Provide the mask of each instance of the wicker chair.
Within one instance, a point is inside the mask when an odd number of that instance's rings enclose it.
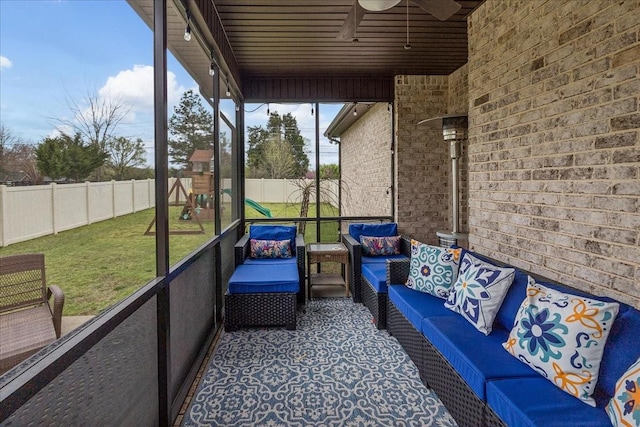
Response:
[[[411,239],[406,236],[400,235],[400,255],[365,257],[359,239],[359,235],[369,235],[381,237],[397,235],[397,225],[393,223],[384,223],[380,224],[351,224],[349,228],[349,234],[342,234],[342,241],[348,249],[351,265],[350,284],[354,302],[362,302],[372,314],[374,323],[378,329],[385,329],[387,322],[387,294],[386,287],[380,279],[381,274],[383,279],[386,275],[385,268],[387,260],[392,260],[401,257],[406,260],[411,254]],[[366,268],[370,277],[375,277],[377,286],[370,282],[362,269]]]
[[[247,274],[252,277],[250,286],[261,288],[268,287],[268,283],[278,282],[278,276],[293,269],[298,285],[298,290],[294,292],[288,291],[232,292],[229,288],[224,296],[225,306],[225,331],[232,331],[249,326],[284,326],[289,330],[295,330],[297,318],[297,304],[305,304],[305,291],[303,286],[305,277],[305,245],[303,236],[296,233],[293,227],[295,238],[295,259],[281,266],[279,259],[255,261],[250,259],[250,234],[245,235],[235,244],[235,258],[236,270],[229,280],[229,285],[239,277],[238,272],[242,269],[242,277],[241,281],[247,278]],[[270,277],[265,277],[263,267],[273,262],[274,269]],[[265,232],[269,226],[252,226]]]
[[[0,375],[60,337],[64,295],[60,288],[54,285],[46,286],[44,254],[25,254],[3,257],[0,261]],[[53,307],[48,303],[53,295]]]

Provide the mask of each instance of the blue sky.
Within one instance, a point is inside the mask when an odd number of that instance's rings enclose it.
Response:
[[[133,138],[143,138],[150,160],[153,156],[153,57],[152,32],[125,0],[0,0],[0,122],[15,136],[32,143],[38,143],[44,138],[55,134],[60,119],[72,119],[68,98],[78,102],[86,98],[88,94],[103,96],[118,96],[130,110],[117,129],[117,135]],[[197,84],[169,53],[168,59],[170,117],[184,90],[193,89],[198,94]],[[311,143],[308,152],[312,163],[315,155],[313,148],[315,119],[311,114],[311,104],[291,105],[270,104],[270,110],[283,114],[289,112],[296,116],[302,133]],[[321,139],[321,163],[337,163],[337,147]],[[330,122],[342,105],[322,105],[319,119],[323,130]],[[265,106],[245,115],[248,126],[266,123],[267,114]],[[245,107],[249,112],[258,106],[249,104]]]

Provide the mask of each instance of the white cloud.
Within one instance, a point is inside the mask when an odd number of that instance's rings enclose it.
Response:
[[[106,98],[116,98],[131,109],[126,121],[133,121],[137,112],[153,112],[154,99],[153,84],[154,78],[153,71],[153,67],[148,65],[134,65],[133,69],[121,71],[116,75],[108,78],[104,86],[98,92],[101,97]],[[169,106],[178,102],[185,88],[179,85],[173,72],[167,72],[168,85],[167,92]]]
[[[13,64],[12,61],[8,58],[4,56],[0,56],[0,69],[9,68],[11,68]]]

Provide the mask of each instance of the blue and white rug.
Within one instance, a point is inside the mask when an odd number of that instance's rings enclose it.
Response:
[[[355,304],[348,299],[317,299],[307,303],[304,313],[300,310],[296,332],[277,328],[261,329],[248,329],[230,333],[223,333],[183,420],[182,426],[253,426],[278,427],[319,425],[326,426],[428,426],[449,427],[457,425],[434,393],[425,387],[419,378],[417,369],[396,340],[385,331],[378,331],[371,322],[371,316],[363,305]]]

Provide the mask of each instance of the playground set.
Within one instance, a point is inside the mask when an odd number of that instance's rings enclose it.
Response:
[[[169,230],[169,234],[205,234],[201,220],[213,220],[215,213],[213,191],[214,193],[212,164],[213,150],[195,150],[189,160],[192,165],[192,170],[183,172],[184,177],[191,177],[191,188],[187,193],[179,175],[168,192],[169,206],[183,206],[179,216],[179,220],[186,221],[195,221],[198,225],[198,230]],[[270,210],[251,199],[245,198],[244,203],[266,217],[273,217]],[[151,231],[156,221],[155,215],[144,235],[152,235],[156,233]],[[222,193],[232,196],[231,189],[223,189]],[[172,194],[174,198],[172,203]]]

